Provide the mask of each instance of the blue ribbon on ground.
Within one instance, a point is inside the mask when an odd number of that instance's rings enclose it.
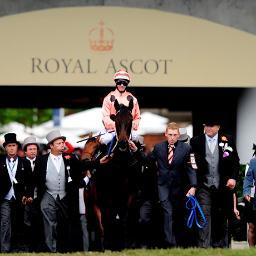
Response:
[[[203,228],[207,223],[206,217],[205,216],[197,200],[194,196],[189,196],[187,197],[186,206],[186,210],[187,208],[190,212],[186,223],[188,228],[192,228],[193,224],[195,223],[198,228]],[[199,217],[200,219],[201,225],[199,222]]]

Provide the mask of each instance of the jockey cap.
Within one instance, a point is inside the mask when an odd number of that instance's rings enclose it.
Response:
[[[127,81],[127,85],[130,81],[130,77],[129,73],[122,69],[119,70],[115,73],[113,78],[116,83],[118,80],[125,80]]]

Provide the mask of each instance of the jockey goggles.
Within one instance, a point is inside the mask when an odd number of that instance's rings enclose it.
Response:
[[[130,82],[124,79],[118,79],[115,81],[116,85],[122,85],[126,87],[126,85],[127,87],[129,83]]]

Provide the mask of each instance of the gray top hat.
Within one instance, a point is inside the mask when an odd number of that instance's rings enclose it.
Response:
[[[29,145],[37,145],[39,148],[39,145],[36,140],[36,137],[34,136],[30,136],[26,138],[25,139],[23,143],[23,147],[22,145],[23,151],[25,147]]]
[[[59,130],[54,130],[50,132],[46,135],[47,142],[48,140],[48,145],[55,141],[55,140],[59,139],[63,139],[65,142],[66,138],[66,137],[61,135]]]
[[[180,136],[178,140],[181,141],[186,141],[190,139],[190,137],[187,133],[187,129],[185,128],[179,128]]]

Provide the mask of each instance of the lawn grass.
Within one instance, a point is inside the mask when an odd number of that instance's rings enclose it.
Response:
[[[53,255],[63,255],[82,256],[86,255],[91,256],[185,256],[189,255],[198,256],[234,256],[254,256],[256,253],[256,249],[200,249],[194,248],[196,249],[157,249],[147,250],[143,249],[137,250],[125,250],[120,252],[116,252],[106,251],[105,253],[95,252],[82,252],[63,254],[57,253]],[[46,253],[9,253],[5,255],[12,256],[28,256],[32,255],[41,256],[47,256],[47,255],[51,256],[54,254]],[[1,256],[6,254],[2,253]]]

